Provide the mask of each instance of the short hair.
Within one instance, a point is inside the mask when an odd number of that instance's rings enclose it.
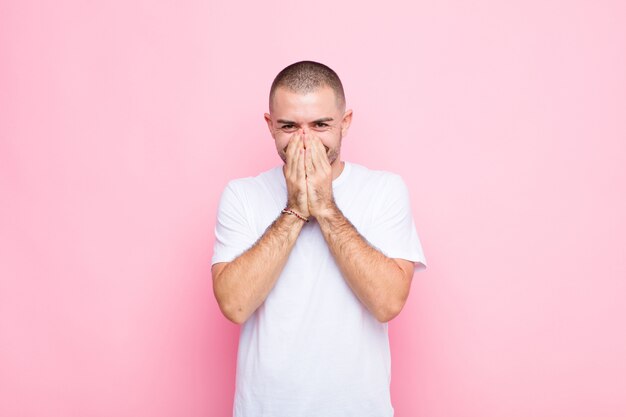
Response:
[[[323,64],[312,61],[299,61],[288,66],[278,73],[271,86],[269,98],[269,105],[271,109],[274,96],[277,88],[284,87],[294,92],[303,94],[315,91],[323,87],[329,87],[334,91],[339,108],[345,107],[345,96],[343,86],[340,79],[334,70]]]

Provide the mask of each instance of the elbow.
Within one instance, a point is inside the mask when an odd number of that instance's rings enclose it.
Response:
[[[221,274],[214,276],[213,283],[213,288],[214,296],[221,312],[225,318],[235,324],[241,325],[248,319],[249,315],[244,310],[240,303],[234,300],[233,299],[232,294],[230,294],[221,287],[219,278],[223,274]]]
[[[235,324],[241,325],[247,320],[250,314],[247,314],[241,303],[226,294],[221,294],[219,291],[215,290],[215,297],[221,312],[227,319]]]
[[[380,323],[386,323],[390,321],[399,315],[403,308],[406,301],[406,297],[403,297],[399,299],[390,300],[379,307],[373,314]]]
[[[233,323],[239,325],[244,324],[248,317],[240,306],[233,305],[229,305],[229,304],[225,302],[220,302],[218,299],[218,303],[220,310],[224,316],[226,318]]]
[[[244,315],[240,308],[235,311],[224,312],[226,311],[222,310],[222,312],[226,318],[230,321],[235,324],[240,325],[244,324],[247,321],[248,317],[245,313]]]
[[[397,316],[400,312],[394,313],[396,312],[381,312],[375,315],[375,316],[378,322],[383,323],[387,323]]]
[[[410,280],[406,280],[407,284],[395,288],[386,296],[378,307],[376,312],[374,314],[377,320],[382,323],[387,323],[399,315],[403,308],[408,298],[410,287]]]

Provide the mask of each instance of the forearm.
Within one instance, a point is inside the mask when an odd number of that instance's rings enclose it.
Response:
[[[398,314],[406,300],[405,286],[403,282],[405,279],[403,271],[397,263],[369,244],[365,239],[334,204],[324,215],[317,218],[322,232],[331,252],[341,271],[344,278],[352,290],[369,311],[381,322],[387,322]]]
[[[266,230],[256,243],[245,252],[226,265],[214,279],[213,288],[222,312],[231,320],[237,323],[243,323],[263,302],[273,287],[284,266],[302,228],[304,222],[295,216],[281,214]]]

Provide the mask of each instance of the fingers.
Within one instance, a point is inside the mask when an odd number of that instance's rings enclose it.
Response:
[[[286,155],[287,163],[286,172],[289,177],[290,178],[297,183],[304,184],[306,176],[305,162],[304,135],[299,131],[291,137],[287,148]]]
[[[289,170],[292,164],[292,156],[295,140],[295,135],[292,135],[286,147],[285,148],[285,155],[286,159],[285,163],[287,167],[287,170]]]
[[[298,151],[297,160],[297,172],[296,177],[298,182],[300,183],[304,182],[306,177],[305,158],[305,150],[303,147],[299,147]]]
[[[327,171],[330,166],[326,153],[324,146],[319,138],[314,138],[310,141],[311,143],[310,147],[312,148],[311,156],[313,169],[318,169],[322,170]]]
[[[288,174],[292,177],[296,176],[298,167],[297,161],[298,151],[302,148],[302,144],[301,135],[297,133],[291,136],[291,138],[287,147],[286,156],[286,170]]]
[[[294,147],[293,153],[292,174],[295,179],[299,182],[302,175],[301,168],[302,162],[303,142],[303,138],[299,131],[294,135],[297,142]]]
[[[309,136],[305,138],[305,148],[306,146],[305,155],[305,167],[307,174],[307,176],[310,172],[312,174],[314,170],[314,168],[312,158],[312,154],[314,150],[312,145],[310,136]]]

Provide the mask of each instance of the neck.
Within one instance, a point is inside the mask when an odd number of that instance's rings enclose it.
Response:
[[[339,156],[331,166],[332,172],[332,179],[334,180],[340,175],[343,170],[345,165],[345,161],[340,161],[340,160]]]

